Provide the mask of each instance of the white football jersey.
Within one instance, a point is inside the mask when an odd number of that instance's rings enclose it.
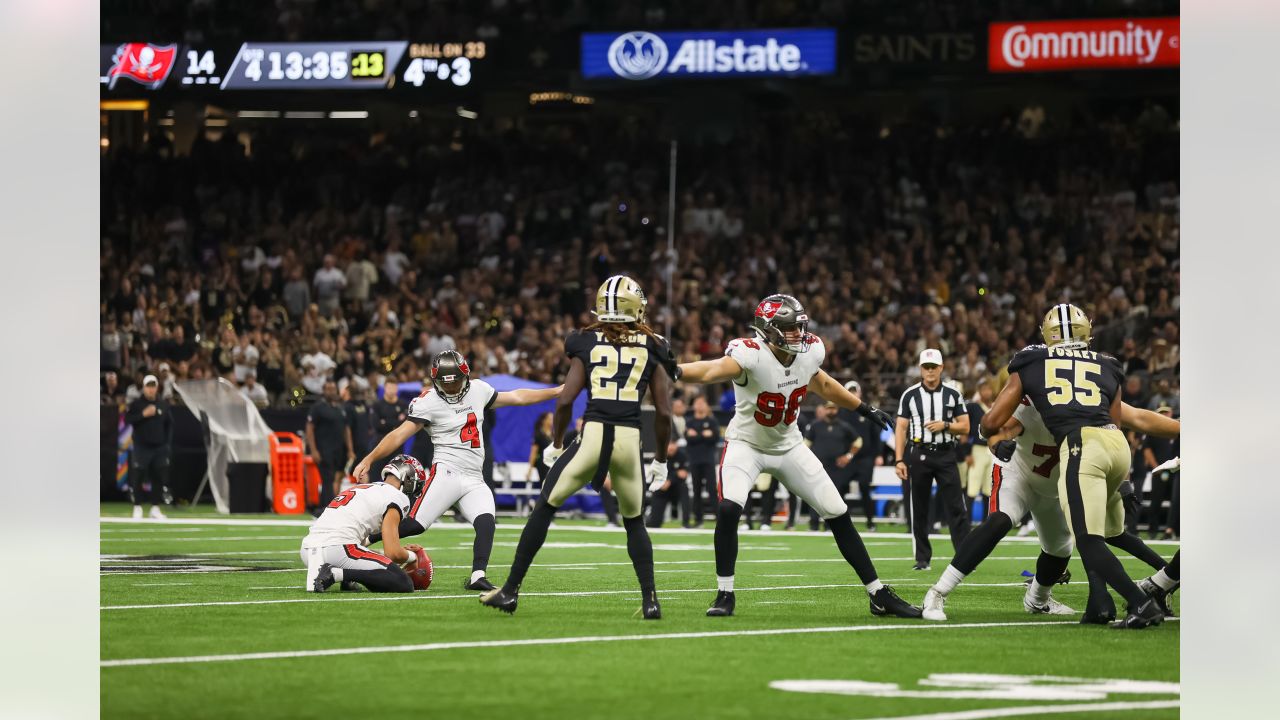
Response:
[[[825,357],[825,347],[817,336],[806,333],[805,340],[809,347],[807,352],[796,354],[790,366],[784,366],[763,341],[741,337],[729,343],[724,355],[731,357],[744,369],[734,380],[735,413],[725,432],[726,440],[743,442],[765,454],[782,454],[804,441],[797,423],[800,409],[808,390],[808,384],[820,368]]]
[[[380,532],[385,512],[392,507],[398,508],[402,518],[407,517],[409,512],[409,499],[402,491],[382,482],[355,485],[337,495],[312,526],[303,541],[302,549],[352,544],[364,544],[371,534]]]
[[[466,393],[457,403],[449,403],[435,390],[429,386],[421,395],[410,403],[407,413],[408,419],[425,424],[435,449],[432,462],[443,463],[462,474],[482,474],[485,450],[482,444],[485,413],[496,399],[497,391],[483,380],[472,380]]]
[[[1023,431],[1016,441],[1016,451],[1008,463],[995,459],[995,464],[1004,467],[1010,467],[1035,490],[1042,495],[1057,497],[1057,487],[1060,469],[1058,445],[1044,423],[1039,413],[1025,397],[1012,416],[1022,424]]]

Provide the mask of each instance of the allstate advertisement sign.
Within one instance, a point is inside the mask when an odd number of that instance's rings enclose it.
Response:
[[[606,78],[639,81],[668,77],[705,76],[709,77],[746,76],[830,75],[836,71],[836,30],[829,29],[777,29],[771,30],[658,32],[638,31],[619,33],[585,33],[582,37],[582,77],[590,79]]]

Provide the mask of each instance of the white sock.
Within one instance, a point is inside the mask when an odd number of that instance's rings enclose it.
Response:
[[[933,587],[942,595],[946,596],[958,586],[967,575],[958,571],[953,565],[948,564],[942,576]]]
[[[344,570],[341,568],[330,568],[335,581],[339,583],[343,582],[344,578]]]
[[[717,576],[717,586],[719,591],[732,592],[734,591],[734,576],[723,577],[721,576]]]
[[[869,595],[873,595],[879,591],[880,589],[884,587],[883,583],[880,580],[876,579],[869,583],[865,586],[867,591]]]
[[[1028,591],[1029,598],[1034,605],[1041,606],[1047,604],[1051,593],[1051,587],[1042,586],[1037,579],[1033,578]]]
[[[1176,586],[1177,582],[1169,577],[1163,568],[1151,577],[1152,581],[1163,590],[1170,591]]]
[[[470,581],[473,583],[480,579],[485,577],[486,573],[484,570],[477,570],[472,573]]]

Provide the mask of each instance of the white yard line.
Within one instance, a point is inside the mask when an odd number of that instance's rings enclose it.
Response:
[[[1076,704],[1068,705],[1049,705],[994,708],[904,716],[898,715],[890,717],[877,718],[869,720],[980,720],[1028,715],[1051,715],[1119,710],[1167,709],[1180,707],[1180,700],[1160,700],[1162,701],[1112,702]]]
[[[494,648],[667,640],[680,640],[882,631],[929,631],[1005,627],[1048,626],[1077,626],[1077,621],[1041,621],[951,624],[935,623],[887,624],[721,631],[600,636],[589,636],[481,641],[446,642],[405,645],[355,647],[329,649],[193,656],[117,659],[100,661],[100,668],[116,667],[284,659],[398,652],[414,652],[482,648]]]
[[[134,583],[133,585],[136,587],[159,586],[189,586],[195,583],[183,582],[178,582],[176,583]]]
[[[192,607],[227,607],[259,605],[325,602],[400,601],[456,599],[460,597],[475,597],[475,595],[433,595],[425,593],[399,594],[361,594],[349,596],[319,596],[263,600],[227,601],[126,605],[110,605],[100,606],[100,611],[183,608]],[[544,592],[522,592],[521,597],[584,597],[635,594],[635,589],[621,590]],[[744,588],[737,588],[736,592],[825,589],[862,588],[862,584],[823,584]],[[1025,587],[1023,582],[1005,583],[966,583],[965,587]],[[687,593],[708,593],[713,590],[707,588],[688,589],[665,589],[660,591],[660,595]],[[925,587],[932,584],[928,582],[899,585]]]

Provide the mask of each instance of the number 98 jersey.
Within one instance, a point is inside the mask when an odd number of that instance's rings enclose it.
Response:
[[[430,386],[410,403],[407,413],[408,420],[424,424],[434,446],[433,462],[441,463],[464,474],[477,476],[482,474],[485,450],[482,444],[482,429],[486,412],[496,400],[497,390],[482,380],[471,380],[468,390],[457,403],[449,403]]]
[[[807,333],[804,338],[809,351],[796,354],[790,366],[784,366],[763,341],[739,337],[729,343],[724,355],[733,358],[744,370],[734,381],[735,413],[725,432],[726,440],[743,442],[766,454],[783,454],[804,441],[797,424],[801,406],[807,394],[810,381],[820,369],[825,356],[825,347],[817,336]]]
[[[579,358],[585,366],[588,397],[584,420],[637,428],[641,426],[641,401],[655,372],[671,354],[670,345],[659,337],[636,332],[619,345],[612,344],[598,331],[576,330],[565,339],[566,354],[571,358]]]

